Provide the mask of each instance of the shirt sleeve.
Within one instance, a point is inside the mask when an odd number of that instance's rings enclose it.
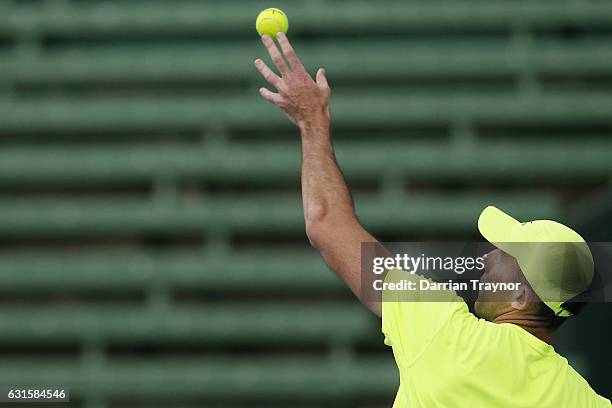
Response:
[[[396,269],[389,271],[385,279],[385,284],[403,284],[406,288],[409,282],[413,282],[413,290],[405,290],[389,289],[383,290],[382,299],[382,331],[385,337],[384,343],[393,347],[396,356],[401,356],[405,364],[411,364],[427,346],[443,329],[450,318],[456,314],[470,314],[466,304],[453,290],[421,290],[426,284],[421,285],[421,280],[432,284],[432,281],[416,274],[412,274]]]

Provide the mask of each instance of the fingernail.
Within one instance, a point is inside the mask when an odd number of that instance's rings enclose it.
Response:
[[[255,59],[254,62],[255,66],[256,65],[260,63],[260,59]]]

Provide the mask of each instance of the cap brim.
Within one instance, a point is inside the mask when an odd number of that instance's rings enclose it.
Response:
[[[494,206],[488,206],[481,213],[478,220],[478,228],[483,237],[499,248],[499,244],[501,244],[514,241],[513,238],[515,228],[521,223],[515,219]]]

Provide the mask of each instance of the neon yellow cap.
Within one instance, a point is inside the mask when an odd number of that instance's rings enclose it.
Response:
[[[519,265],[528,282],[542,301],[558,315],[566,317],[572,313],[561,306],[564,302],[587,290],[593,280],[594,266],[592,254],[584,239],[569,227],[551,220],[537,220],[522,223],[495,207],[489,206],[481,212],[478,222],[479,231],[490,242],[498,248],[516,258]]]

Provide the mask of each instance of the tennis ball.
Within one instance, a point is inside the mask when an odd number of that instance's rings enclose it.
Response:
[[[256,20],[256,29],[260,36],[266,35],[266,34],[275,39],[278,32],[286,33],[288,29],[288,18],[284,12],[277,8],[269,8],[262,11],[258,16]]]

